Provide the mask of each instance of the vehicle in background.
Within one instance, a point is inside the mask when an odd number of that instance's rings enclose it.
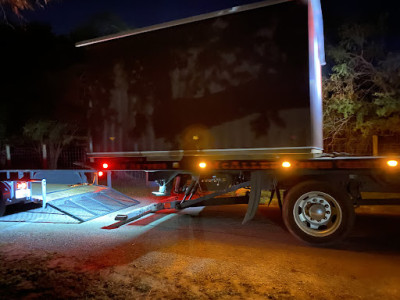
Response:
[[[0,216],[3,216],[5,212],[6,206],[13,204],[32,202],[32,181],[23,175],[18,174],[18,172],[6,172],[0,172]]]

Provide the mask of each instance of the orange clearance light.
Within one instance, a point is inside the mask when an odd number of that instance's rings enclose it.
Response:
[[[98,174],[99,177],[101,177],[105,174],[104,173],[103,171],[99,171]]]
[[[291,163],[289,161],[286,161],[282,162],[282,167],[285,168],[290,168],[291,167]]]
[[[106,169],[109,167],[108,163],[103,163],[102,166],[105,170]]]
[[[396,160],[389,160],[386,162],[389,167],[397,167],[398,165],[398,161]]]
[[[21,189],[27,189],[27,187],[28,187],[26,182],[18,182],[17,185],[17,189],[23,190]]]
[[[203,169],[207,167],[207,164],[204,162],[200,162],[199,165],[199,167]]]

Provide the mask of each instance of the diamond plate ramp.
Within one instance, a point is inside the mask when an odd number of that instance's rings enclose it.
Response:
[[[113,189],[106,188],[100,191],[80,194],[53,200],[47,203],[47,205],[81,222],[88,221],[131,206],[138,205],[140,202],[121,193]]]

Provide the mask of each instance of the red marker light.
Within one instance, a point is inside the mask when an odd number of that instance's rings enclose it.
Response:
[[[104,173],[103,171],[99,171],[98,174],[99,177],[101,177],[105,174]]]
[[[17,185],[17,189],[21,190],[23,189],[27,189],[27,187],[28,187],[26,182],[18,182]]]
[[[103,163],[102,166],[105,170],[106,169],[109,167],[108,163]]]

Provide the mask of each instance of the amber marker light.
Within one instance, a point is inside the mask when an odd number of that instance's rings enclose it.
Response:
[[[292,165],[289,161],[286,161],[282,162],[282,168],[286,168],[286,169],[291,167]]]
[[[397,167],[398,165],[398,161],[396,160],[389,160],[386,162],[387,166],[392,167]]]
[[[199,165],[200,168],[205,169],[207,166],[208,165],[204,162],[200,162]]]

